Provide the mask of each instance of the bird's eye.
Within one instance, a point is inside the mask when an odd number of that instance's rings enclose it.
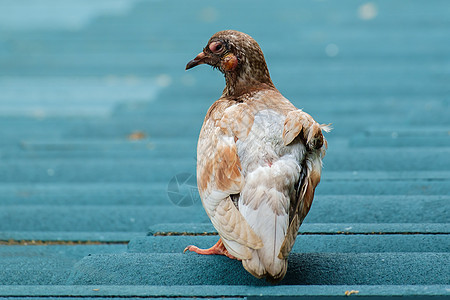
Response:
[[[224,49],[223,44],[220,42],[214,42],[212,43],[211,43],[209,47],[212,52],[218,54],[222,53]]]

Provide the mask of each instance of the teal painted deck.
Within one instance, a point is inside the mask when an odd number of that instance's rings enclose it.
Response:
[[[0,1],[0,206],[0,299],[23,298],[53,299],[61,296],[72,299],[225,297],[238,298],[266,296],[346,298],[345,291],[358,290],[357,296],[407,296],[450,297],[450,5],[445,1],[281,1],[165,1],[131,0],[65,1],[47,0],[38,2]],[[192,177],[179,191],[179,199],[170,180],[181,174],[195,174],[196,140],[207,108],[220,96],[224,83],[220,74],[204,66],[185,73],[185,64],[199,52],[214,32],[230,28],[247,32],[257,40],[264,51],[274,83],[287,98],[323,123],[333,123],[334,130],[327,135],[329,146],[322,178],[310,213],[306,219],[290,257],[288,274],[278,287],[249,276],[238,262],[222,257],[205,257],[181,252],[187,244],[210,247],[218,238],[202,208]]]

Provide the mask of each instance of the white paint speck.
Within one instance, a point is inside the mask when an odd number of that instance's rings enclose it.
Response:
[[[210,23],[215,22],[218,18],[218,11],[213,7],[204,7],[200,12],[200,16],[201,20],[207,23]]]
[[[336,44],[330,43],[332,44],[328,44],[325,48],[325,52],[327,56],[331,57],[335,57],[339,52],[339,48]]]
[[[182,76],[181,81],[183,85],[187,86],[191,86],[195,85],[196,81],[194,76],[190,74],[185,74],[187,75]]]
[[[359,6],[357,13],[359,18],[363,20],[369,20],[373,19],[377,16],[378,12],[377,6],[373,3],[372,2],[368,2]]]
[[[164,87],[168,87],[171,83],[172,82],[172,78],[169,75],[165,74],[160,74],[156,79],[156,81],[157,85],[164,88]]]
[[[39,108],[37,109],[35,109],[32,113],[33,117],[39,120],[42,120],[46,118],[46,113],[43,109]]]

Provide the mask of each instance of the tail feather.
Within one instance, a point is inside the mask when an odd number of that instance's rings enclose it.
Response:
[[[247,174],[246,183],[241,193],[239,204],[239,210],[253,230],[260,238],[263,244],[262,249],[251,249],[252,255],[250,259],[244,259],[242,261],[244,268],[256,277],[260,278],[264,277],[270,281],[278,281],[282,279],[286,273],[287,267],[287,257],[278,258],[278,255],[285,239],[289,223],[289,212],[290,200],[295,184],[298,180],[300,168],[294,159],[281,159],[269,166],[262,166],[258,168],[251,173]]]
[[[288,224],[288,214],[279,216],[273,213],[270,207],[266,204],[262,204],[257,211],[248,212],[248,210],[243,213],[250,218],[261,220],[255,233],[259,235],[264,245],[261,249],[256,250],[252,250],[252,255],[250,259],[243,259],[243,266],[251,273],[258,278],[265,277],[282,278],[286,272],[287,264],[286,259],[281,259],[277,257],[285,237]]]

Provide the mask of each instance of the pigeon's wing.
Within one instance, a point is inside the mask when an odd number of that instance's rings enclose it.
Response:
[[[315,189],[320,180],[321,172],[321,159],[319,154],[309,154],[306,159],[306,163],[302,167],[302,171],[297,190],[297,195],[295,201],[293,202],[289,213],[290,224],[288,228],[278,256],[280,259],[287,258],[294,244],[299,228],[310,209],[314,196]]]
[[[223,110],[223,113],[208,114],[203,125],[198,144],[197,155],[197,181],[204,208],[231,255],[241,259],[249,258],[251,251],[247,248],[258,249],[262,247],[261,240],[248,224],[231,199],[230,195],[239,194],[244,184],[244,178],[241,172],[241,165],[238,155],[235,141],[239,138],[244,138],[252,121],[250,114],[246,113],[244,107],[236,105]],[[215,108],[220,111],[220,106]]]
[[[289,215],[290,222],[286,234],[285,239],[280,249],[279,258],[287,258],[295,242],[298,230],[303,221],[310,209],[314,196],[315,189],[320,181],[322,166],[322,159],[325,154],[327,146],[327,142],[322,134],[322,130],[328,132],[330,129],[329,125],[321,125],[315,122],[313,118],[299,109],[288,113],[285,121],[283,133],[283,138],[285,145],[292,143],[296,137],[300,135],[302,142],[306,143],[308,151],[305,154],[305,160],[302,166],[302,170],[297,189],[296,197],[291,204]]]
[[[331,129],[330,125],[319,124],[308,114],[299,109],[298,110],[290,111],[287,115],[284,126],[282,137],[286,146],[293,142],[296,137],[299,136],[305,142],[308,149],[317,149],[323,147],[324,139],[322,134],[322,130],[329,132]]]

